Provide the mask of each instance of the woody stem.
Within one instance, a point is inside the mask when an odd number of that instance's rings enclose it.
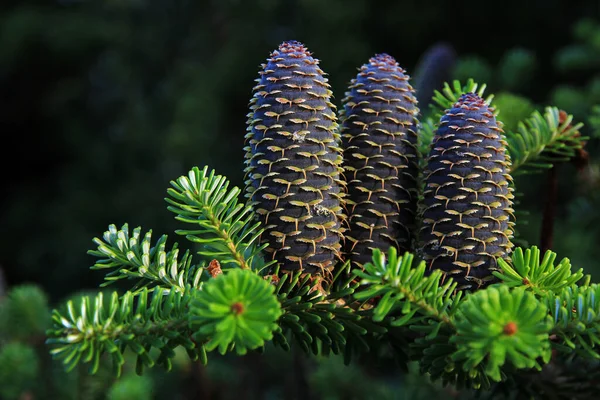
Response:
[[[558,186],[557,167],[554,166],[548,171],[546,185],[546,190],[540,240],[542,253],[552,248],[553,244],[553,239],[554,221],[558,191]]]

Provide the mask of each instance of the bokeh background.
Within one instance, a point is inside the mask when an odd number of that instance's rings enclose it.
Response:
[[[477,1],[261,0],[60,0],[3,0],[0,8],[0,120],[4,140],[0,160],[4,178],[0,200],[0,266],[5,277],[4,292],[23,284],[33,284],[51,308],[79,292],[97,289],[103,273],[88,270],[94,259],[85,252],[93,247],[92,238],[101,235],[111,223],[152,228],[155,235],[173,232],[177,226],[163,200],[170,182],[194,167],[208,165],[242,186],[243,151],[247,106],[260,65],[283,40],[295,39],[303,42],[321,62],[322,69],[328,73],[338,107],[357,68],[377,52],[388,52],[416,79],[422,111],[426,113],[429,94],[444,79],[473,79],[488,84],[487,93],[495,93],[505,126],[514,129],[518,120],[547,105],[556,105],[586,124],[581,134],[592,136],[587,146],[591,163],[580,171],[572,165],[560,165],[553,250],[589,273],[600,273],[600,156],[597,135],[600,112],[592,107],[600,103],[600,3],[595,0],[509,0],[493,3]],[[345,368],[336,359],[317,361],[270,351],[264,358],[253,355],[237,360],[218,358],[205,369],[182,361],[177,372],[167,375],[157,372],[142,378],[129,377],[115,386],[108,374],[100,378],[87,378],[83,370],[64,376],[42,355],[33,380],[45,383],[16,394],[30,393],[34,398],[154,398],[158,399],[227,398],[246,393],[242,398],[318,398],[329,399],[376,398],[418,398],[411,390],[440,390],[410,374],[402,374],[391,365]],[[526,223],[518,225],[522,241],[539,245],[546,182],[544,174],[517,178],[517,189],[523,193],[519,210],[529,212]],[[35,350],[43,353],[43,340],[35,339]],[[0,385],[3,378],[0,354]],[[60,387],[78,386],[76,391]],[[136,397],[126,390],[138,390]],[[71,383],[57,384],[59,378]]]

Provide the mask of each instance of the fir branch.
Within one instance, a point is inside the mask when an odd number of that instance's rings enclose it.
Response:
[[[460,387],[490,387],[490,380],[484,371],[484,366],[475,365],[464,370],[464,361],[452,361],[451,356],[461,349],[455,344],[450,342],[450,338],[456,335],[456,327],[455,314],[463,302],[463,291],[455,291],[456,285],[450,277],[445,281],[441,271],[435,270],[425,277],[425,263],[421,262],[417,266],[413,266],[413,256],[408,253],[398,258],[395,248],[390,248],[387,257],[378,250],[373,250],[373,262],[366,265],[364,271],[355,271],[356,276],[362,278],[361,282],[366,288],[356,292],[354,298],[376,303],[374,309],[369,311],[372,315],[373,322],[385,326],[391,331],[394,327],[408,327],[412,335],[404,335],[399,338],[390,336],[375,338],[380,341],[384,338],[393,348],[397,348],[398,339],[409,340],[409,358],[419,362],[421,372],[430,375],[433,380],[440,379],[446,384],[450,383]]]
[[[492,381],[502,381],[504,368],[528,369],[541,367],[538,357],[548,362],[550,345],[548,335],[551,326],[547,308],[532,295],[521,289],[511,290],[505,285],[497,285],[462,297],[463,291],[455,292],[456,283],[451,282],[441,283],[442,274],[437,270],[425,277],[425,264],[421,263],[416,267],[412,267],[412,257],[409,253],[399,258],[394,249],[390,249],[387,258],[379,251],[374,251],[372,264],[367,264],[364,271],[354,271],[362,279],[361,283],[368,285],[365,290],[358,291],[353,296],[358,299],[378,299],[372,315],[373,322],[385,320],[391,326],[408,326],[419,335],[410,346],[410,357],[420,362],[422,372],[430,372],[434,379],[441,378],[444,382],[466,387],[490,387]]]
[[[506,285],[490,287],[467,296],[456,313],[456,334],[450,338],[450,342],[457,345],[457,350],[452,356],[453,361],[463,363],[462,370],[469,371],[484,365],[486,375],[495,382],[502,381],[501,367],[508,362],[517,369],[541,368],[538,357],[546,364],[551,357],[549,334],[552,325],[546,306],[535,298],[533,294],[519,288],[511,291]]]
[[[253,270],[231,269],[204,283],[200,291],[187,285],[183,294],[158,287],[151,290],[143,288],[137,295],[130,291],[120,298],[115,291],[106,303],[102,292],[93,299],[85,295],[77,306],[72,301],[68,302],[65,313],[55,310],[53,314],[53,327],[47,331],[48,342],[52,347],[51,353],[65,364],[69,371],[79,363],[90,363],[90,370],[92,374],[97,372],[101,355],[108,352],[112,357],[115,370],[119,375],[124,361],[123,352],[129,347],[137,356],[137,369],[140,374],[143,368],[158,364],[170,370],[175,347],[183,346],[194,361],[200,357],[206,364],[206,352],[218,348],[222,354],[235,348],[238,354],[244,354],[250,349],[256,349],[272,338],[272,332],[279,327],[275,323],[281,313],[280,305],[273,293],[274,288]],[[158,356],[152,358],[153,348],[159,350]]]
[[[568,161],[576,155],[576,151],[582,148],[587,138],[579,134],[579,129],[584,125],[580,123],[573,125],[573,115],[566,115],[563,120],[557,107],[547,107],[543,115],[538,111],[533,112],[531,116],[518,124],[516,132],[506,132],[507,147],[511,157],[512,165],[511,174],[516,175],[530,173],[543,169],[548,169],[555,163]]]
[[[194,298],[190,306],[191,313],[190,320],[190,325],[196,332],[194,336],[197,341],[208,341],[205,348],[209,351],[218,348],[221,354],[225,354],[229,349],[234,347],[238,355],[246,354],[248,350],[263,346],[266,340],[271,340],[273,331],[277,328],[276,321],[281,314],[281,307],[273,293],[274,288],[256,273],[249,270],[232,269],[207,282]]]
[[[457,389],[470,388],[478,389],[482,388],[486,389],[491,386],[491,379],[485,374],[485,365],[478,365],[470,369],[464,370],[462,362],[452,361],[452,356],[456,353],[458,349],[456,344],[451,342],[451,338],[455,335],[455,331],[444,327],[435,331],[435,335],[430,335],[430,331],[420,331],[424,336],[416,338],[414,342],[410,343],[409,352],[411,360],[418,362],[419,368],[421,374],[430,376],[432,381],[441,380],[444,386],[449,384],[454,385]]]
[[[504,381],[519,371],[526,371],[532,368],[539,370],[543,363],[547,363],[551,354],[550,349],[549,332],[552,325],[545,305],[523,289],[510,290],[506,285],[495,285],[468,295],[459,303],[457,310],[452,313],[453,329],[445,325],[438,331],[418,329],[424,336],[417,338],[410,346],[411,359],[419,362],[421,373],[430,375],[433,380],[441,379],[444,385],[451,384],[458,388],[489,389],[493,382]]]
[[[497,259],[500,272],[494,271],[493,274],[500,279],[503,285],[510,287],[517,287],[521,286],[531,291],[535,294],[539,296],[557,292],[576,283],[584,276],[582,268],[572,273],[570,261],[568,258],[563,258],[558,265],[554,265],[557,255],[551,251],[546,251],[542,260],[540,260],[541,252],[535,245],[525,251],[521,248],[516,248],[511,257],[511,265],[502,259]]]
[[[556,294],[550,293],[544,298],[555,324],[551,332],[558,340],[553,341],[553,347],[561,352],[570,353],[574,351],[579,355],[586,358],[600,359],[600,316],[600,284],[592,284],[588,286],[569,286]]]
[[[426,269],[424,261],[416,267],[412,267],[413,255],[407,253],[403,256],[398,256],[394,247],[389,249],[387,257],[378,249],[373,250],[373,262],[366,264],[363,271],[355,270],[354,274],[361,279],[361,285],[368,285],[365,289],[353,294],[357,300],[366,300],[380,297],[373,311],[373,321],[380,321],[388,315],[398,311],[402,316],[394,316],[391,325],[396,326],[408,325],[419,321],[421,316],[433,319],[452,328],[453,322],[449,316],[460,300],[461,296],[460,292],[453,296],[456,285],[450,278],[444,281],[445,277],[441,271],[435,270],[429,276],[425,276]]]
[[[273,343],[287,350],[291,349],[289,338],[306,353],[316,355],[343,354],[345,363],[349,364],[353,356],[369,352],[377,339],[387,332],[385,325],[371,321],[369,310],[362,310],[350,300],[359,284],[350,284],[354,277],[347,278],[345,271],[349,264],[338,270],[330,287],[336,288],[327,294],[321,286],[323,281],[318,277],[313,277],[301,271],[283,274],[280,280],[275,283],[276,291],[284,313],[279,321],[280,329],[274,334]]]
[[[88,254],[101,258],[90,269],[114,269],[105,276],[106,281],[100,286],[106,286],[118,280],[125,279],[140,279],[133,289],[134,294],[146,287],[160,286],[168,290],[172,289],[180,293],[184,292],[187,284],[196,289],[200,284],[200,280],[204,269],[191,263],[192,259],[188,251],[178,260],[179,250],[176,242],[170,250],[166,251],[167,235],[162,235],[153,247],[151,248],[152,230],[142,235],[140,227],[135,228],[130,234],[128,224],[124,224],[119,231],[115,225],[110,225],[108,231],[104,232],[103,239],[94,238],[94,242],[98,245],[97,250],[88,251]]]
[[[87,296],[82,297],[80,304],[76,305],[72,301],[68,301],[66,312],[53,311],[54,326],[47,331],[47,343],[52,346],[51,354],[56,358],[62,360],[68,370],[72,370],[80,362],[90,364],[90,373],[97,373],[101,355],[108,352],[111,356],[116,373],[120,375],[124,362],[124,353],[127,347],[137,354],[136,370],[141,373],[144,367],[151,367],[158,363],[169,370],[171,366],[171,360],[175,355],[173,349],[178,346],[184,346],[192,359],[202,358],[205,363],[206,358],[203,346],[199,346],[190,339],[193,332],[188,328],[187,308],[191,297],[187,292],[182,295],[174,291],[168,292],[160,287],[150,291],[144,288],[137,296],[128,291],[121,299],[115,291],[106,303],[102,292],[92,299]],[[153,348],[160,351],[154,360],[150,353]]]
[[[172,188],[168,189],[168,194],[172,197],[164,199],[171,205],[167,208],[176,214],[176,219],[197,226],[196,229],[175,231],[190,240],[201,245],[199,254],[210,259],[218,259],[223,266],[230,264],[244,269],[257,268],[264,268],[268,265],[261,264],[259,254],[269,244],[257,245],[258,239],[263,232],[259,222],[254,222],[254,213],[251,206],[239,203],[238,196],[241,190],[236,187],[229,189],[229,181],[206,167],[203,169],[193,168],[188,175],[171,182]]]

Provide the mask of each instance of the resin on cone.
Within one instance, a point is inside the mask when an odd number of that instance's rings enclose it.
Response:
[[[342,158],[335,107],[331,102],[331,89],[317,61],[300,42],[290,41],[280,45],[262,67],[250,104],[251,111],[248,115],[248,132],[246,136],[246,189],[247,195],[265,229],[260,241],[269,243],[267,255],[277,261],[282,271],[302,270],[312,274],[329,275],[336,261],[340,257],[343,227],[341,166]]]
[[[475,290],[494,282],[493,270],[497,270],[496,258],[508,259],[512,250],[513,220],[511,177],[509,173],[510,162],[502,132],[492,111],[481,97],[473,93],[468,93],[461,96],[451,109],[446,111],[434,136],[424,175],[425,184],[420,235],[422,255],[431,269],[439,269],[458,283],[457,290]]]
[[[362,66],[356,78],[352,80],[344,102],[342,136],[344,155],[344,167],[348,193],[346,201],[349,220],[349,230],[346,234],[345,252],[354,266],[361,267],[371,260],[373,248],[384,251],[393,246],[401,252],[410,250],[416,212],[418,160],[417,141],[418,109],[414,91],[409,82],[409,77],[393,58],[385,53],[370,58],[369,63]]]

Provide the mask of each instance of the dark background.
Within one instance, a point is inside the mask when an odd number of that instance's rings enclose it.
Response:
[[[283,40],[298,39],[311,50],[329,76],[338,108],[346,87],[360,65],[377,52],[391,53],[411,76],[424,52],[439,42],[450,44],[458,58],[451,76],[483,78],[489,83],[487,92],[510,93],[529,98],[531,108],[556,105],[575,115],[576,119],[587,124],[581,133],[594,135],[589,119],[593,104],[600,104],[600,37],[598,1],[527,0],[494,2],[473,1],[263,0],[258,1],[224,0],[130,0],[64,1],[4,0],[0,6],[0,119],[3,140],[0,163],[3,179],[0,200],[0,265],[10,286],[30,281],[41,285],[56,302],[75,291],[95,287],[102,281],[102,273],[88,270],[94,259],[85,253],[111,223],[154,229],[155,237],[178,228],[163,199],[170,181],[187,172],[191,167],[207,165],[230,178],[235,185],[242,186],[243,148],[248,100],[261,63]],[[598,169],[598,139],[591,139],[588,145],[592,163],[581,173],[568,164],[561,167],[554,247],[560,257],[570,257],[577,268],[600,272],[600,203]],[[517,188],[525,194],[519,207],[530,212],[529,224],[518,225],[524,240],[539,245],[545,174],[517,179]],[[506,65],[506,54],[515,48],[527,51],[530,68],[522,84],[510,84],[499,66]]]

